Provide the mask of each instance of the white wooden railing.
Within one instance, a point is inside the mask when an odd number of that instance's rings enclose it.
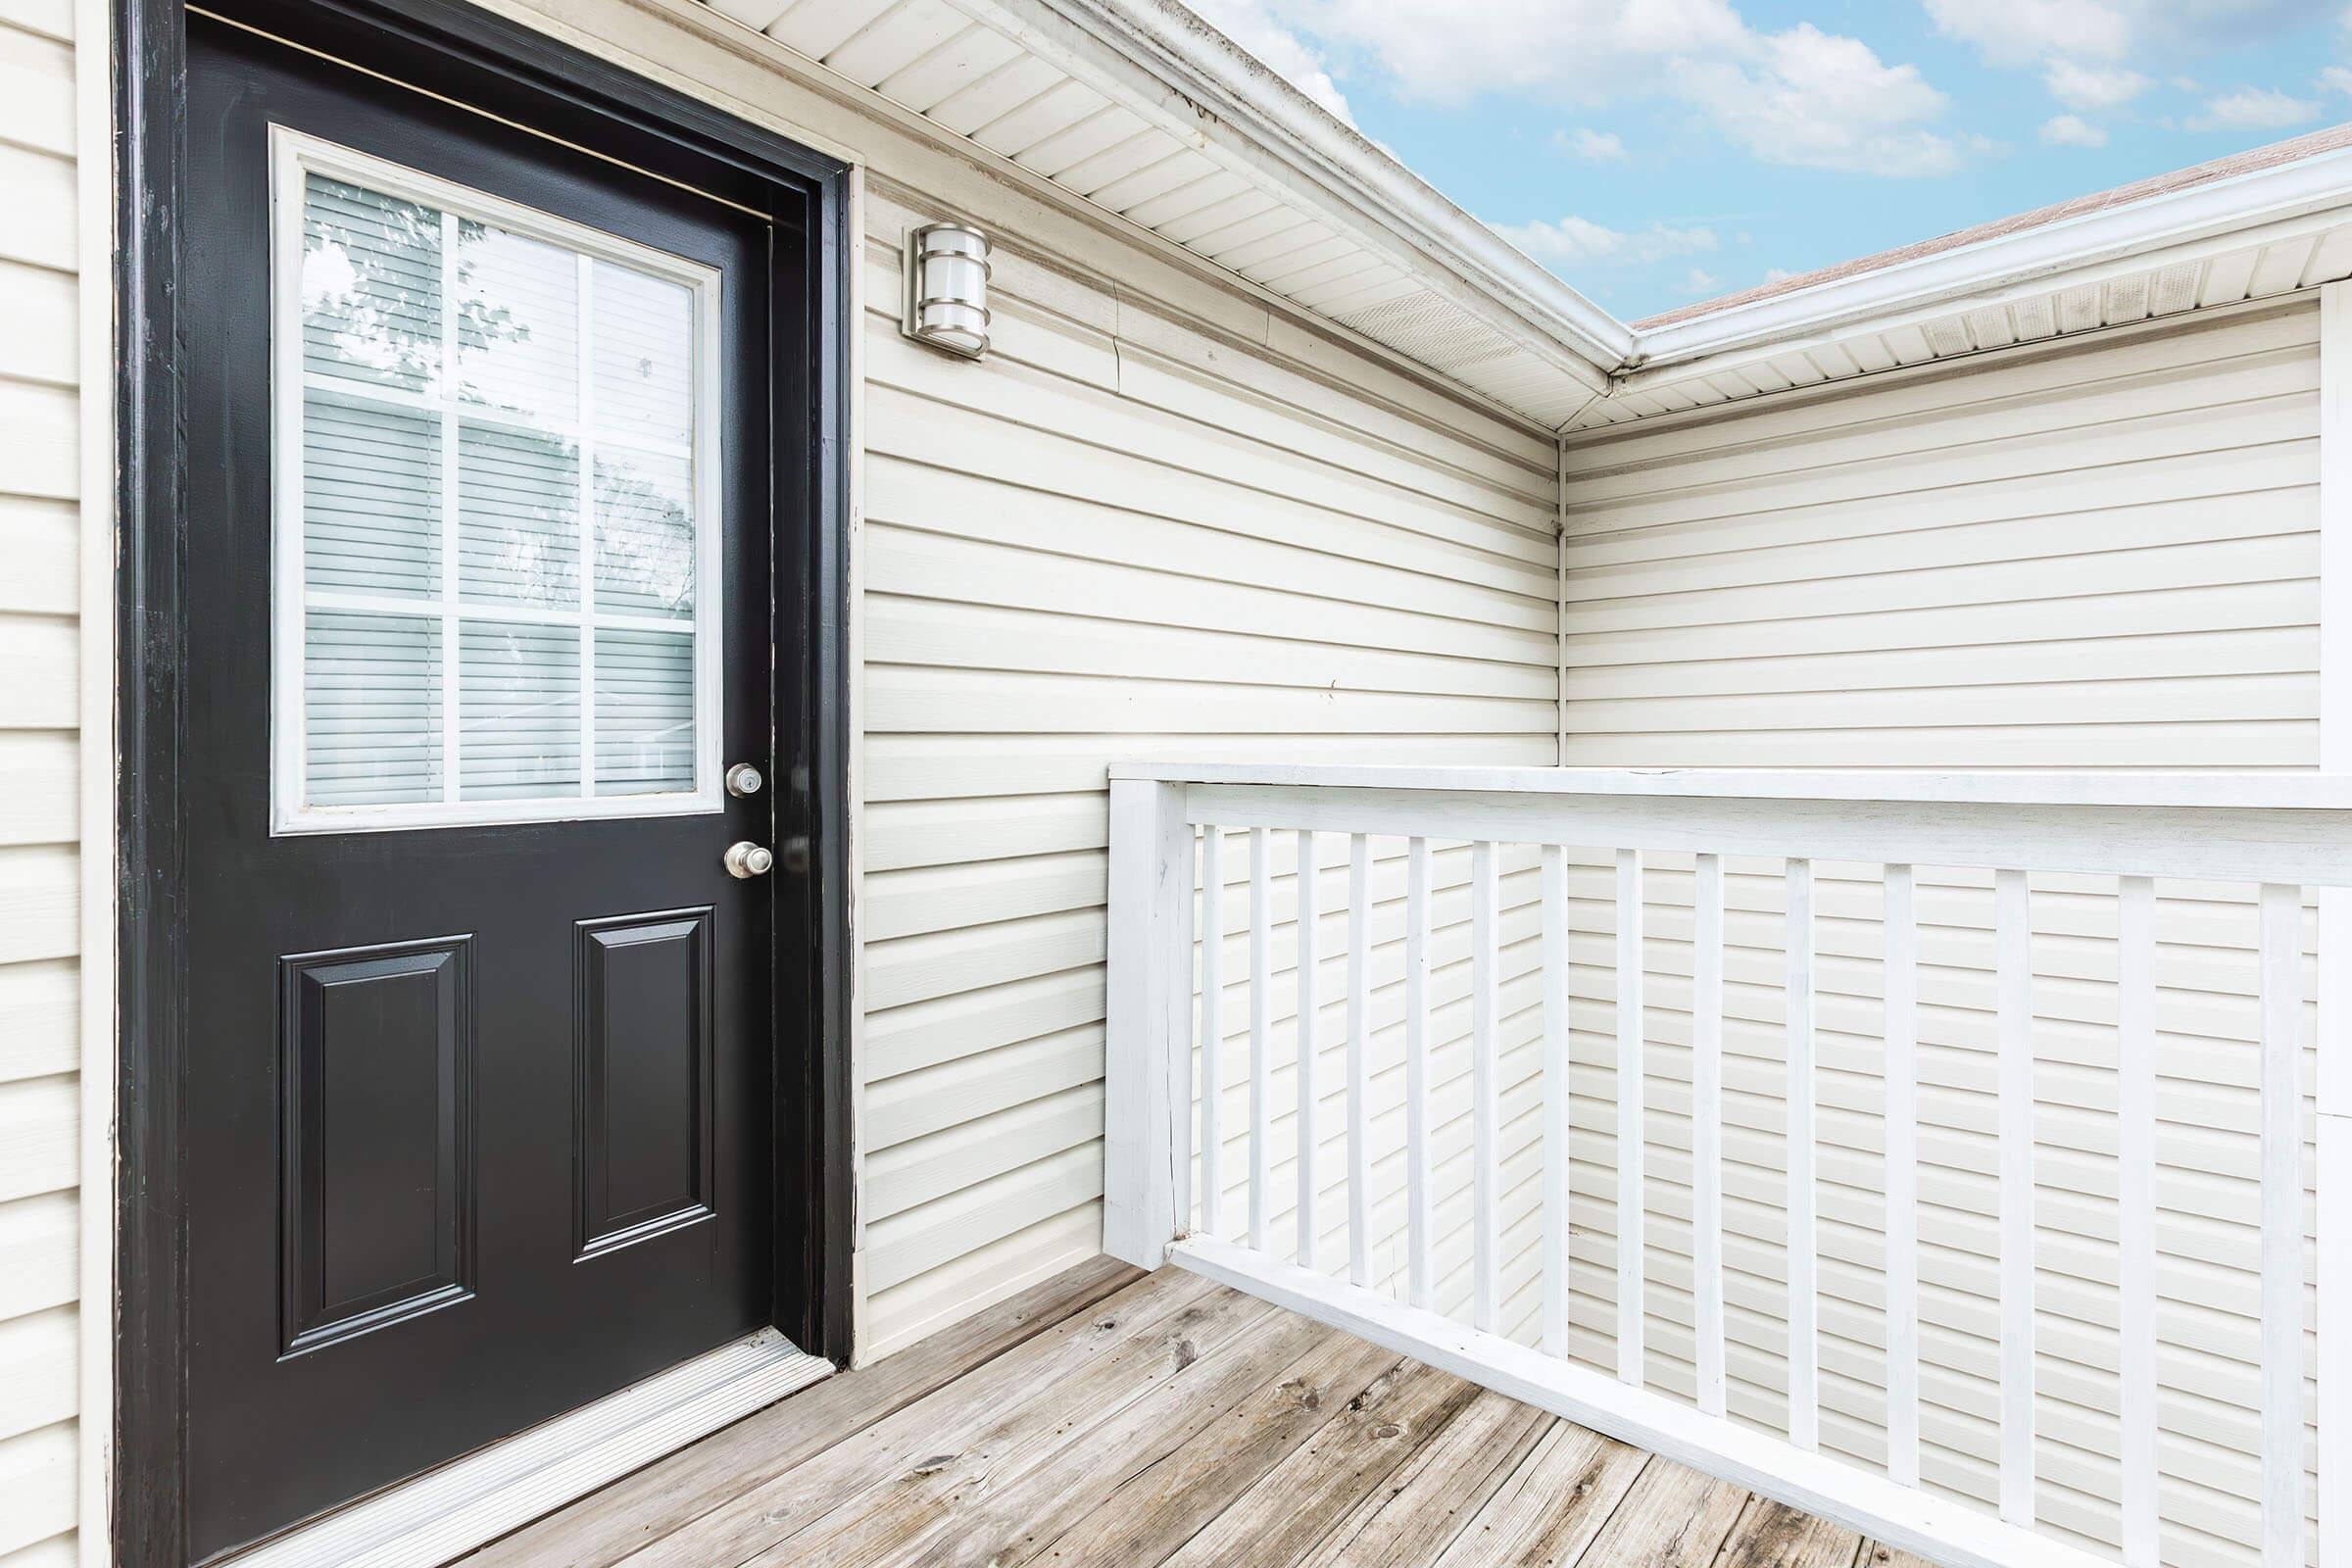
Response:
[[[2323,1183],[2352,1176],[2352,1061],[2344,1056],[2338,889],[2352,885],[2352,781],[2310,776],[1736,773],[1280,766],[1137,766],[1112,768],[1105,1220],[1107,1250],[1147,1268],[1172,1261],[1913,1552],[1958,1566],[2243,1561],[2270,1568],[2352,1560],[2317,1499],[2345,1494],[2349,1377],[2323,1323],[2352,1311],[2352,1227]],[[2160,878],[2169,897],[2250,901],[2244,943],[2258,1021],[2259,1116],[2238,1174],[2260,1194],[2247,1274],[2259,1344],[2246,1376],[2254,1482],[2239,1533],[2171,1516],[2168,1497],[2212,1480],[2160,1461],[2160,1434],[2196,1446],[2225,1437],[2166,1421],[2160,1335],[2160,1228],[2177,1220],[2157,1190],[2169,1123],[2158,1116]],[[2112,1493],[2055,1485],[2036,1462],[2063,1440],[2035,1426],[2079,1392],[2037,1399],[2037,1201],[2046,1201],[2036,1136],[2035,898],[2077,906],[2086,896],[2112,903],[2114,1233],[2110,1320],[2089,1327],[2112,1340]],[[1921,1274],[1922,1237],[1921,1003],[1921,938],[1920,899],[1989,873],[1996,1212],[1987,1258],[1997,1324],[1980,1485],[1960,1471],[1923,1475]],[[1816,868],[1834,862],[1881,889],[1883,999],[1873,1020],[1883,1102],[1883,1354],[1868,1455],[1847,1419],[1825,1448],[1818,1195]],[[1727,1371],[1725,1079],[1726,883],[1734,875],[1785,889],[1784,1150],[1785,1385],[1762,1404]],[[1659,1152],[1642,986],[1658,967],[1644,940],[1645,879],[1670,873],[1689,919],[1688,1087],[1687,1180],[1689,1356],[1666,1374],[1646,1337],[1659,1310],[1650,1153]],[[1539,1235],[1516,1252],[1505,1237],[1505,1138],[1498,1112],[1502,939],[1504,860],[1537,870]],[[1433,852],[1456,862],[1468,846],[1468,1181],[1440,1194],[1433,1152]],[[1615,1035],[1607,1122],[1577,1121],[1570,1031],[1592,1032]],[[1322,855],[1346,844],[1345,955],[1320,952]],[[1614,931],[1613,996],[1579,992],[1570,939]],[[1613,862],[1614,918],[1572,926],[1571,878],[1603,888]],[[1574,1253],[1586,1201],[1608,1203],[1614,1254]],[[1226,1002],[1247,990],[1247,1079],[1233,1082]],[[1505,1275],[1533,1252],[1541,1307],[1513,1317]],[[2305,1172],[2305,1049],[2317,1048],[2316,1175]],[[1287,852],[1308,918],[1277,919],[1277,857]],[[1612,1271],[1613,1313],[1579,1307],[1599,1294],[1571,1271]],[[1245,941],[1229,955],[1235,873],[1247,869]],[[1606,1165],[1605,1196],[1577,1192],[1571,1165]],[[2306,1193],[2317,1189],[2316,1266],[2307,1268]],[[1295,1060],[1275,1059],[1285,1003],[1294,1021]],[[2317,1418],[2319,1486],[2309,1484],[2307,1423]],[[1287,988],[1275,981],[1283,933],[1295,948]],[[2316,944],[2305,933],[2306,894],[2321,906]],[[1318,988],[1344,964],[1336,1009]],[[1316,1123],[1337,1102],[1345,1129]]]

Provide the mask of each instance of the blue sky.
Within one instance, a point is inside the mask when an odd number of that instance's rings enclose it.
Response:
[[[2352,9],[2340,0],[1192,0],[1197,10],[1615,315],[1628,319],[2255,146],[2352,119]]]

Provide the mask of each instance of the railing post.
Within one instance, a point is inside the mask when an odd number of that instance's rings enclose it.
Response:
[[[1165,1261],[1167,1247],[1189,1222],[1190,1188],[1193,834],[1185,814],[1186,788],[1180,784],[1115,779],[1110,782],[1103,1250],[1138,1267],[1154,1270]]]

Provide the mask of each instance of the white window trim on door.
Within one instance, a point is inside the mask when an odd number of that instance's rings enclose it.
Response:
[[[275,124],[270,129],[271,487],[273,508],[270,743],[271,832],[280,835],[714,813],[722,809],[723,539],[718,440],[720,276],[716,270],[466,186]],[[692,791],[598,796],[590,747],[583,745],[581,795],[539,799],[466,801],[457,787],[458,758],[445,751],[449,797],[437,802],[321,807],[303,799],[306,776],[304,672],[306,610],[303,462],[304,369],[301,279],[306,176],[314,172],[680,283],[694,293],[692,463],[695,534],[694,656],[695,787]],[[629,629],[592,611],[593,555],[583,551],[580,610],[550,612],[466,605],[465,621],[577,625],[585,649],[597,627]],[[454,716],[459,701],[457,552],[444,544],[440,607],[445,710]],[[454,417],[443,420],[442,506],[455,519]],[[596,691],[585,682],[579,695],[584,740],[595,723]],[[368,609],[345,594],[327,609]],[[593,508],[583,505],[582,527],[593,533]]]

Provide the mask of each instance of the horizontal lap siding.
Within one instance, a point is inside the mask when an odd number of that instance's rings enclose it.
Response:
[[[2298,303],[2045,352],[1987,357],[1953,370],[1571,444],[1568,454],[1568,761],[1591,765],[2305,768],[2317,765],[2317,309]],[[2256,977],[2250,890],[2163,886],[2159,911],[2159,1399],[2168,1560],[2187,1564],[2249,1563],[2256,1517]],[[2034,877],[2040,1513],[2046,1525],[2108,1542],[2115,1488],[2114,883]],[[1927,1482],[1988,1504],[1995,1492],[1997,1276],[1990,878],[1923,869],[1919,891],[1922,1466]],[[1874,1465],[1884,1458],[1879,868],[1823,865],[1817,890],[1823,1444]],[[1776,1428],[1785,1418],[1782,880],[1777,862],[1729,865],[1725,1015],[1726,1299],[1733,1413]],[[1649,1377],[1686,1395],[1692,1389],[1689,1244],[1689,859],[1659,857],[1648,877]],[[1577,1162],[1577,1353],[1613,1362],[1613,884],[1597,862],[1572,872]]]
[[[1431,399],[1383,395],[1396,378],[1330,374],[1199,329],[1187,313],[1041,260],[1018,236],[999,234],[991,357],[975,366],[911,346],[896,330],[898,235],[922,215],[894,191],[869,198],[862,562],[863,1270],[868,1353],[885,1353],[1100,1248],[1107,761],[1124,759],[1551,763],[1556,746],[1554,478],[1549,446]]]
[[[69,4],[53,0],[0,7],[0,665],[9,675],[0,686],[0,1565],[71,1562],[76,1506],[76,1343],[78,1126],[77,612],[78,608],[74,60]]]

